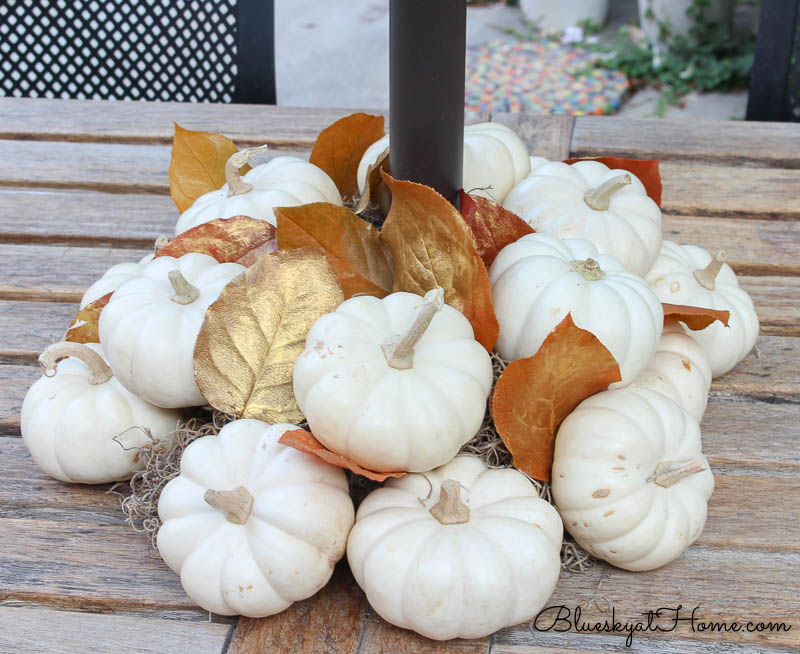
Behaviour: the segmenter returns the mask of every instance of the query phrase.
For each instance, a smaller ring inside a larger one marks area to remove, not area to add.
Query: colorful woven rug
[[[496,41],[469,48],[467,52],[465,105],[469,109],[487,111],[584,114],[610,114],[617,111],[630,84],[622,72],[589,67],[594,55],[588,51],[552,40],[542,39],[538,41],[522,41],[516,42]]]

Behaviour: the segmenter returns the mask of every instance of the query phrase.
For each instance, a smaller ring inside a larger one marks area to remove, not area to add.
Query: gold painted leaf
[[[177,236],[157,251],[156,257],[167,256],[178,258],[188,253],[202,253],[213,257],[220,262],[242,262],[244,257],[254,250],[259,250],[262,256],[266,253],[261,250],[261,246],[266,247],[269,253],[277,250],[275,239],[275,228],[265,221],[245,216],[235,216],[230,218],[220,218],[196,226]]]
[[[100,343],[98,328],[99,318],[103,309],[108,303],[112,295],[112,291],[85,306],[77,315],[70,325],[65,334],[63,341],[86,344],[87,343]]]
[[[357,171],[361,158],[368,147],[384,136],[384,117],[362,113],[355,113],[338,120],[322,131],[314,144],[309,161],[327,173],[337,186],[343,198],[348,199],[358,194]]]
[[[298,206],[275,208],[277,220],[277,242],[280,250],[287,250],[310,246],[318,246],[324,250],[337,276],[345,298],[349,298],[358,293],[363,293],[382,298],[392,291],[393,274],[390,251],[381,240],[379,230],[358,217],[347,208],[328,203],[315,203]]]
[[[239,150],[229,138],[219,134],[187,130],[175,123],[175,127],[169,172],[170,193],[176,205],[181,213],[190,207],[198,197],[206,193],[220,188],[225,182],[225,165],[229,157]]]
[[[498,332],[498,324],[493,307],[488,273],[478,253],[474,238],[461,215],[444,197],[428,186],[408,181],[396,180],[383,172],[383,177],[392,194],[392,203],[381,233],[382,237],[391,249],[395,268],[393,291],[406,291],[421,295],[438,286],[445,290],[445,302],[460,311],[470,320],[477,340],[490,352],[494,346]]]
[[[292,379],[295,362],[304,349],[306,336],[314,322],[324,314],[334,311],[343,300],[335,275],[323,252],[315,247],[267,254],[225,287],[217,300],[209,307],[195,347],[194,358],[196,381],[204,397],[214,408],[241,418],[256,418],[269,423],[298,422],[303,418],[294,396]]]

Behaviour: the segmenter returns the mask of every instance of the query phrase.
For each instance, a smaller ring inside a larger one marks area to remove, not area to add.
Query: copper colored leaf
[[[166,245],[158,250],[156,257],[164,256],[179,257],[187,253],[201,253],[209,255],[221,262],[237,262],[249,252],[259,247],[272,241],[271,251],[276,251],[275,236],[275,228],[267,222],[244,216],[234,216],[236,217],[216,219],[192,228],[174,238]]]
[[[477,244],[477,250],[484,263],[488,268],[502,249],[507,245],[514,242],[523,236],[536,231],[521,218],[501,205],[484,197],[470,195],[462,190],[460,196],[461,214],[472,233]]]
[[[336,278],[324,254],[315,247],[266,255],[227,285],[208,310],[195,347],[194,358],[196,381],[204,397],[214,408],[239,417],[259,419],[269,423],[297,422],[303,419],[293,393],[293,369],[296,360],[303,350],[306,336],[313,323],[323,315],[333,311],[343,300]]]
[[[607,156],[603,157],[571,158],[564,161],[569,164],[581,161],[597,161],[612,169],[623,169],[634,174],[643,184],[648,195],[659,207],[661,206],[662,188],[661,178],[659,170],[659,160],[642,160]]]
[[[384,136],[384,117],[362,113],[356,113],[338,120],[321,132],[315,143],[310,156],[310,162],[325,171],[335,183],[344,198],[351,198],[358,192],[357,171],[361,158],[368,147]]]
[[[191,206],[197,198],[206,193],[220,188],[225,182],[225,165],[229,157],[238,151],[233,142],[224,135],[187,130],[175,123],[175,128],[169,172],[170,193],[179,211],[183,212]]]
[[[593,334],[576,326],[569,313],[546,339],[535,355],[512,362],[501,375],[495,387],[491,409],[496,429],[514,458],[515,467],[536,479],[549,482],[553,459],[555,437],[560,424],[580,402],[621,379],[618,364],[610,353]]]
[[[328,203],[313,203],[299,206],[276,208],[278,246],[282,251],[309,246],[318,246],[324,250],[337,276],[346,300],[359,292],[382,298],[391,292],[393,275],[390,252],[380,238],[379,230],[362,220],[347,208]]]
[[[384,178],[392,194],[392,204],[381,233],[392,252],[395,266],[393,290],[413,292],[421,295],[438,286],[445,290],[445,302],[462,312],[471,322],[477,340],[490,352],[497,340],[498,326],[492,303],[491,288],[487,271],[477,251],[473,236],[460,214],[447,200],[430,187],[413,182],[397,180],[384,173]]]
[[[326,462],[381,483],[390,477],[401,477],[407,474],[406,472],[375,472],[363,468],[353,461],[347,458],[329,451],[308,431],[301,429],[295,429],[284,433],[280,438],[279,442],[302,452],[314,455]]]
[[[81,309],[70,325],[66,332],[63,340],[70,342],[81,343],[100,343],[98,328],[99,318],[103,308],[108,304],[113,292],[110,292],[100,298],[90,303]]]
[[[387,147],[375,162],[368,167],[367,171],[365,187],[354,210],[356,214],[360,214],[372,206],[378,207],[384,215],[388,210],[390,204],[391,198],[390,194],[382,177],[381,170],[390,174],[390,167],[389,150]]]
[[[666,303],[662,303],[665,319],[672,318],[684,323],[690,330],[703,330],[717,320],[728,326],[730,312],[726,310],[717,310],[699,307],[684,305],[677,305]]]

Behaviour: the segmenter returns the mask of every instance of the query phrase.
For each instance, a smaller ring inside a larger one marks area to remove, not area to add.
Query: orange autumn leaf
[[[597,161],[613,169],[623,169],[633,174],[642,182],[648,195],[659,207],[661,206],[662,188],[661,178],[659,170],[659,160],[642,160],[608,156],[598,157],[570,158],[565,160],[564,163],[571,164],[580,161]]]
[[[103,309],[108,303],[114,291],[112,291],[82,308],[70,325],[65,334],[63,341],[86,344],[87,343],[100,343],[98,328],[99,317]]]
[[[405,471],[393,472],[375,472],[363,468],[353,461],[347,458],[329,451],[308,431],[299,428],[284,433],[279,439],[280,443],[305,453],[314,455],[326,462],[381,483],[390,477],[401,477],[407,475]]]
[[[717,320],[728,326],[730,312],[726,310],[717,310],[699,307],[684,305],[677,305],[666,303],[662,303],[665,319],[672,318],[684,323],[690,330],[703,330]]]
[[[175,127],[169,171],[169,185],[172,198],[181,213],[189,208],[197,198],[206,193],[220,188],[225,182],[225,165],[229,157],[239,150],[229,138],[219,134],[187,130],[175,123]]]
[[[277,242],[279,249],[286,250],[312,246],[320,247],[325,253],[339,281],[346,300],[359,292],[382,298],[392,291],[393,276],[391,253],[381,240],[379,230],[361,219],[346,207],[323,202],[275,209],[278,224],[277,233]]]
[[[356,113],[338,120],[322,131],[314,144],[309,161],[323,170],[331,177],[343,197],[349,199],[358,193],[357,171],[361,158],[368,147],[384,136],[384,117],[362,113]]]
[[[621,380],[618,362],[592,333],[576,326],[569,313],[548,336],[536,354],[510,363],[497,381],[492,401],[491,410],[497,432],[514,458],[514,466],[531,477],[548,482],[552,466],[555,438],[559,426],[581,401],[598,392],[605,390],[610,384]]]
[[[409,181],[396,180],[384,172],[384,179],[392,194],[392,203],[381,233],[383,239],[391,249],[395,264],[394,291],[406,291],[421,295],[438,286],[445,290],[445,302],[462,312],[472,324],[476,340],[490,352],[494,346],[498,332],[498,323],[494,312],[488,273],[478,252],[474,238],[462,217],[452,204],[430,187]]]
[[[523,236],[536,231],[521,218],[501,205],[481,196],[467,194],[463,189],[460,193],[461,214],[472,233],[477,244],[477,250],[484,263],[488,268],[502,249],[507,245],[514,242]]]
[[[247,254],[256,249],[262,254],[277,251],[277,245],[275,241],[275,228],[265,221],[245,216],[234,216],[236,217],[216,219],[189,229],[173,239],[166,245],[158,250],[156,257],[165,256],[179,257],[189,253],[203,253],[211,256],[221,263],[238,262]]]

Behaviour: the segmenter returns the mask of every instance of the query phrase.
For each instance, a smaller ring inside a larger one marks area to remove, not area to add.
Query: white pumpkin
[[[328,582],[336,562],[344,555],[347,537],[355,517],[345,471],[277,442],[285,431],[297,428],[289,424],[270,425],[247,418],[227,424],[218,435],[203,436],[189,445],[182,456],[180,475],[169,482],[160,495],[158,510],[162,523],[157,536],[158,549],[166,564],[179,575],[186,594],[204,609],[222,615],[269,616],[284,610],[294,602],[312,596]]]
[[[347,558],[354,576],[373,608],[388,622],[438,640],[457,638],[478,638],[531,619],[541,610],[554,590],[559,575],[563,526],[555,509],[539,497],[529,479],[514,469],[488,469],[477,457],[461,455],[436,470],[392,480],[369,495],[360,506],[348,541]]]
[[[633,386],[648,388],[659,392],[669,397],[690,414],[698,423],[702,420],[706,407],[712,378],[711,369],[708,359],[701,347],[686,333],[677,321],[668,318],[665,323],[657,351],[645,370],[634,381]]]
[[[152,443],[145,429],[158,441],[170,441],[180,416],[178,412],[155,407],[125,389],[112,374],[99,344],[85,344],[61,342],[49,346],[39,359],[46,373],[34,383],[25,395],[21,413],[21,431],[23,439],[37,465],[47,474],[62,481],[96,484],[128,479],[141,466],[136,449]]]
[[[448,462],[481,426],[493,377],[489,354],[475,339],[470,322],[457,310],[443,303],[443,290],[435,289],[423,297],[398,291],[382,299],[360,295],[343,302],[336,311],[319,318],[308,333],[305,349],[294,367],[294,394],[312,432],[327,448],[373,471],[426,471]]]
[[[210,256],[198,253],[190,253],[177,258],[162,256],[145,265],[138,274],[117,289],[100,315],[99,335],[115,377],[129,390],[151,403],[166,408],[173,408],[202,405],[205,401],[195,382],[193,360],[194,346],[209,305],[215,301],[226,284],[244,270],[244,266],[233,263],[220,263]]]
[[[551,234],[559,238],[580,238],[590,240],[602,254],[610,254],[619,259],[628,271],[641,276],[648,271],[658,255],[662,237],[661,226],[662,214],[655,202],[648,197],[644,186],[636,176],[624,170],[612,169],[597,161],[580,161],[571,165],[560,162],[550,162],[536,166],[529,176],[514,187],[505,198],[504,206],[524,219],[538,232]]]
[[[151,262],[155,255],[152,253],[141,258],[138,263],[126,262],[116,264],[107,270],[100,278],[87,288],[80,302],[80,308],[82,309],[87,305],[99,299],[109,293],[117,290],[122,284],[138,275],[145,264]]]
[[[713,491],[714,479],[701,449],[700,429],[696,420],[669,398],[651,389],[631,388],[602,392],[584,400],[563,422],[557,434],[551,479],[553,496],[566,528],[580,546],[593,555],[623,569],[638,571],[657,568],[677,558],[701,533],[707,517],[707,503]]]
[[[525,178],[530,171],[530,162],[525,144],[512,130],[498,123],[482,123],[466,126],[464,130],[463,173],[462,187],[469,193],[482,196],[501,203],[513,186]],[[390,138],[388,134],[367,148],[358,166],[357,177],[359,189],[363,193],[369,166],[373,164],[390,144]]]
[[[757,339],[759,330],[759,320],[751,298],[739,285],[736,275],[730,266],[726,264],[724,251],[713,257],[704,249],[694,245],[680,245],[671,241],[664,241],[658,258],[645,278],[662,302],[730,311],[729,327],[716,321],[703,330],[687,330],[688,334],[699,343],[708,357],[714,378],[720,376],[729,371],[751,351]]]
[[[191,228],[218,218],[228,218],[238,215],[244,215],[276,224],[273,208],[284,206],[294,206],[318,202],[326,202],[342,206],[342,200],[336,185],[323,170],[303,159],[291,156],[280,156],[253,168],[240,179],[238,169],[246,163],[249,156],[264,150],[264,148],[249,148],[233,154],[226,165],[227,183],[218,190],[207,193],[199,197],[190,208],[183,212],[176,225],[175,234],[179,234]]]
[[[660,302],[642,279],[626,271],[620,262],[613,257],[600,254],[590,242],[579,239],[559,240],[552,235],[536,233],[524,236],[501,250],[490,268],[493,302],[499,325],[499,334],[496,348],[502,358],[513,360],[534,355],[551,331],[570,313],[576,326],[592,332],[619,362],[622,380],[611,387],[624,386],[633,382],[651,360],[657,348],[663,325],[663,310]]]

